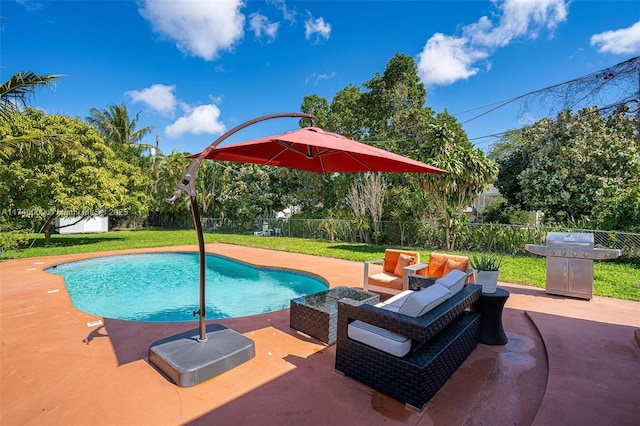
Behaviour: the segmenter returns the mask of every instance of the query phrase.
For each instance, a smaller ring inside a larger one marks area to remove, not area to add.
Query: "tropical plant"
[[[481,271],[499,271],[499,270],[503,263],[504,259],[495,254],[488,254],[484,253],[476,254],[475,253],[470,256],[470,266],[474,269]]]
[[[61,77],[61,75],[40,75],[30,71],[23,71],[17,73],[12,76],[5,82],[0,85],[0,122],[10,123],[12,115],[19,115],[21,107],[26,107],[29,99],[39,87],[53,87],[57,78]],[[46,151],[51,143],[58,143],[61,136],[38,132],[38,133],[28,133],[17,136],[4,135],[0,140],[0,158],[5,159],[16,153],[23,154],[30,152]]]
[[[495,178],[497,174],[497,166],[479,149],[473,149],[459,123],[446,112],[437,115],[424,137],[429,142],[424,145],[429,147],[417,158],[449,172],[445,174],[423,174],[416,177],[424,189],[434,201],[438,217],[443,228],[446,246],[447,250],[452,250],[455,246],[458,233],[468,221],[464,211],[465,207],[472,204],[477,197]]]
[[[89,115],[86,117],[86,121],[91,124],[104,136],[108,143],[119,145],[132,145],[138,143],[155,128],[151,125],[140,129],[136,129],[138,123],[140,112],[136,113],[131,119],[126,105],[122,104],[118,105],[109,105],[105,110],[100,110],[91,107]]]
[[[57,78],[61,77],[61,75],[40,75],[30,71],[21,71],[13,75],[5,82],[0,85],[0,119],[8,119],[11,113],[17,112],[20,106],[25,107],[29,99],[39,87],[53,87]]]

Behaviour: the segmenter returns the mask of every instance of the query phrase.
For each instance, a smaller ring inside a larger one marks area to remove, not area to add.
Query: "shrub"
[[[507,201],[503,199],[497,199],[486,206],[482,213],[484,223],[494,223],[509,224],[526,225],[529,221],[529,213],[509,205]]]
[[[27,236],[20,237],[16,234],[12,232],[2,232],[0,235],[0,252],[11,250],[21,250],[27,247],[29,240]]]

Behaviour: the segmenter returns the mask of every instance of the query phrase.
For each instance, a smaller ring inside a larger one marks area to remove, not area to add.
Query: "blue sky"
[[[397,52],[413,57],[427,89],[427,107],[455,114],[476,146],[486,148],[492,139],[483,137],[502,132],[551,114],[554,106],[516,103],[467,122],[494,103],[582,76],[640,55],[640,1],[532,0],[460,1],[255,1],[78,1],[0,0],[0,81],[4,81],[17,71],[30,70],[42,74],[63,74],[55,89],[38,91],[31,104],[50,113],[86,117],[91,106],[102,110],[111,104],[125,103],[132,114],[140,112],[140,126],[155,126],[155,132],[144,141],[153,144],[158,133],[162,151],[199,152],[227,130],[250,119],[271,113],[299,111],[304,95],[316,94],[331,100],[336,92],[351,84],[359,86],[383,70]],[[296,119],[276,119],[249,127],[228,140],[237,141],[297,129]]]

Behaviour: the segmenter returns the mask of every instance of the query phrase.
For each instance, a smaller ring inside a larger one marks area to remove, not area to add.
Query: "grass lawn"
[[[32,248],[4,253],[3,259],[32,257],[129,249],[187,245],[197,245],[197,238],[194,230],[136,230],[134,231],[117,231],[99,234],[63,235],[52,235],[51,245],[45,248],[42,234],[38,236]],[[381,246],[284,237],[263,237],[257,236],[214,233],[205,233],[205,243],[225,243],[322,256],[362,262],[373,259],[383,257],[386,246]],[[626,263],[615,261],[595,261],[594,266],[594,295],[640,301],[640,263]],[[518,255],[520,256],[505,256],[499,277],[500,281],[536,286],[544,289],[546,278],[546,259],[540,256]],[[416,249],[426,259],[432,250],[421,248]],[[28,235],[32,240],[36,235]]]

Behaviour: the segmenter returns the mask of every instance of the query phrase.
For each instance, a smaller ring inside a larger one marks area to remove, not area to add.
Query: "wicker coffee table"
[[[340,286],[329,290],[297,298],[291,300],[290,305],[290,327],[309,335],[329,345],[334,344],[337,337],[337,301],[343,301],[352,304],[375,304],[379,302],[379,295],[369,292],[343,286]]]

